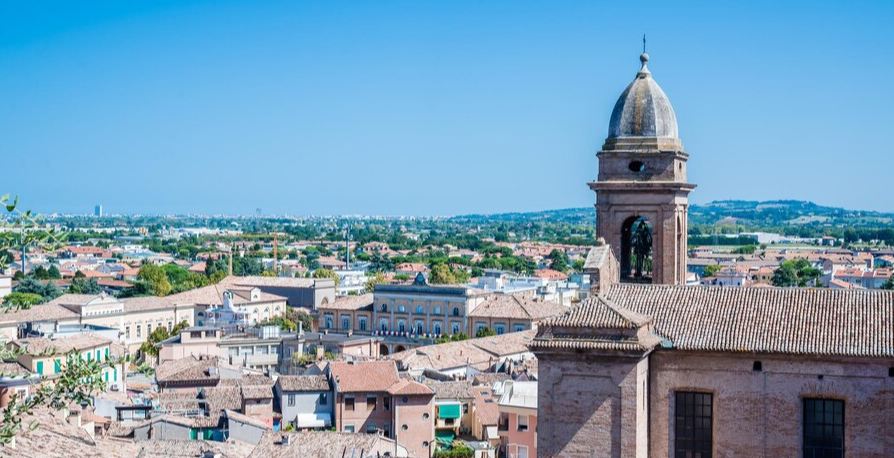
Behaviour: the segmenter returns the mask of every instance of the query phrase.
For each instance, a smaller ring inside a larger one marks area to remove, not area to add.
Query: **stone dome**
[[[646,66],[649,59],[648,54],[644,53],[640,56],[642,66],[636,77],[623,92],[616,103],[611,116],[608,138],[628,137],[645,137],[678,138],[678,129],[675,114],[668,98],[654,79]]]

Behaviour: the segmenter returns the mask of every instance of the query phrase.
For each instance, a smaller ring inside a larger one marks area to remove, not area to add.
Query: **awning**
[[[455,438],[455,433],[451,430],[436,430],[435,435],[436,441],[441,444],[446,446],[450,446]]]
[[[323,414],[298,414],[295,419],[296,425],[299,428],[323,428],[331,426],[330,416]]]
[[[499,438],[497,426],[486,426],[485,429],[486,440],[492,440],[497,439]]]
[[[438,404],[438,418],[445,419],[456,419],[460,418],[461,414],[461,408],[460,404]]]

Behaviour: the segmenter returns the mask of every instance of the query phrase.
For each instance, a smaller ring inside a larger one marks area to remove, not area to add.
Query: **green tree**
[[[365,285],[365,292],[373,292],[376,285],[383,284],[386,280],[384,274],[380,272],[375,272],[372,276],[368,277],[367,281]]]
[[[820,270],[812,267],[806,259],[785,260],[774,273],[772,281],[774,286],[787,287],[799,287],[818,286],[819,282],[819,278],[822,274]]]
[[[44,280],[46,280],[50,278],[49,273],[46,268],[42,266],[37,266],[32,272],[32,276],[37,279]]]
[[[882,287],[883,289],[890,290],[894,290],[894,276],[892,276],[886,281]]]
[[[3,302],[4,306],[12,306],[21,309],[28,309],[33,305],[39,304],[43,302],[43,297],[38,294],[23,292],[13,292],[4,297]]]
[[[432,284],[456,284],[457,280],[453,273],[447,264],[440,263],[433,266],[428,280]]]
[[[56,265],[51,265],[48,270],[48,278],[51,279],[60,279],[62,278],[61,273]]]
[[[172,286],[166,273],[163,268],[153,264],[144,264],[140,269],[137,278],[137,288],[140,293],[157,296],[165,296],[171,292]]]
[[[565,250],[553,249],[550,253],[548,257],[550,260],[550,268],[557,271],[564,272],[568,270],[569,265],[569,259]]]
[[[471,458],[475,457],[473,449],[462,443],[454,442],[450,448],[439,448],[433,452],[433,458]]]
[[[707,277],[711,277],[715,276],[718,271],[722,269],[721,265],[717,264],[709,264],[711,265],[706,265],[704,269],[704,276]]]
[[[286,317],[278,316],[279,317],[274,317],[259,324],[261,326],[277,326],[281,329],[292,332],[296,331],[298,326],[297,323]]]
[[[153,330],[151,334],[147,337],[147,341],[142,344],[139,350],[145,355],[157,356],[159,351],[157,344],[171,337],[179,334],[185,328],[189,327],[189,323],[186,321],[182,321],[174,326],[170,332],[166,327],[161,326]]]
[[[53,283],[49,281],[41,282],[32,277],[25,277],[14,290],[18,292],[36,294],[42,296],[44,302],[52,300],[58,297],[62,294],[61,290]]]
[[[479,329],[476,333],[476,338],[486,337],[493,336],[497,335],[496,331],[493,330],[488,327],[486,327]]]
[[[339,284],[339,278],[337,274],[332,270],[324,268],[318,268],[313,273],[313,278],[330,278],[334,280],[337,287]]]
[[[78,294],[98,294],[102,292],[102,288],[98,284],[97,280],[92,278],[91,279],[81,278],[74,278],[68,290],[69,293]]]

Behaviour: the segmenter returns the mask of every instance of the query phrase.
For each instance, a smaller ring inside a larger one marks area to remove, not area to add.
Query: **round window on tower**
[[[645,164],[641,161],[633,161],[628,164],[629,169],[633,172],[637,172],[637,173],[645,171]]]

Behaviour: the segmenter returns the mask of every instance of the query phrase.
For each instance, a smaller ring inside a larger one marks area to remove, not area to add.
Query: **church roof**
[[[696,351],[745,352],[832,356],[894,357],[894,291],[874,290],[841,290],[822,288],[750,288],[626,284],[615,284],[601,297],[590,298],[567,314],[541,323],[533,348],[590,348],[589,341],[604,327],[629,328],[637,316],[650,318],[650,332],[660,339],[662,348]],[[635,313],[623,319],[617,314],[623,311]]]
[[[648,54],[644,53],[640,57],[642,66],[635,79],[627,87],[621,95],[616,103],[611,116],[608,138],[628,137],[645,137],[678,138],[678,129],[674,111],[668,98],[652,76],[647,66],[649,58]]]

